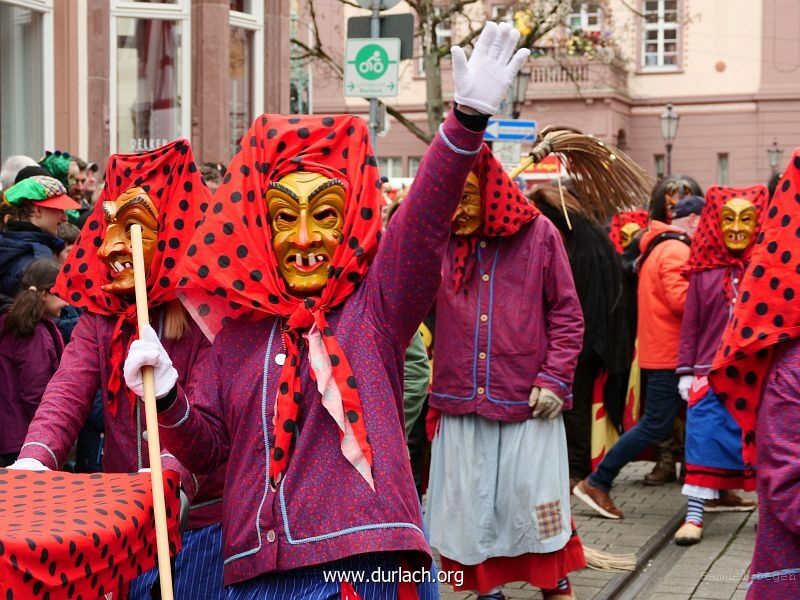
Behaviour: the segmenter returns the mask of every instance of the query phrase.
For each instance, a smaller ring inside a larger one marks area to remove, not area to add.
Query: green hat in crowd
[[[51,176],[60,181],[65,187],[69,187],[68,178],[68,168],[73,159],[69,153],[56,150],[55,152],[47,151],[44,158],[39,161],[40,165],[49,172]]]
[[[80,209],[80,204],[68,196],[66,188],[61,182],[54,178],[38,175],[23,180],[9,188],[4,194],[4,201],[13,206],[19,206],[25,202],[29,202],[42,207],[64,210]]]

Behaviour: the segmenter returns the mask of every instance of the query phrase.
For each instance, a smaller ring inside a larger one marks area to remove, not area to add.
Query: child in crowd
[[[54,320],[66,305],[64,301],[50,293],[59,270],[59,264],[53,259],[40,259],[32,262],[23,275],[22,288],[10,308],[0,316],[0,466],[6,467],[15,461],[22,445],[29,425],[41,400],[45,387],[58,366],[64,346],[61,336]]]

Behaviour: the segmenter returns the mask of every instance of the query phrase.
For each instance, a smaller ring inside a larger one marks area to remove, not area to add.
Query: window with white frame
[[[179,137],[190,135],[191,111],[191,42],[190,19],[191,0],[114,0],[111,5],[111,93],[110,146],[112,152],[134,152],[151,150]]]
[[[679,0],[644,0],[643,7],[643,41],[642,64],[643,68],[677,68],[679,54],[678,50],[679,36]]]
[[[254,2],[250,0],[230,0],[229,77],[229,126],[230,138],[229,143],[231,157],[235,152],[236,146],[251,124],[256,115],[263,111],[263,72],[264,68],[263,35],[264,23],[263,2]]]
[[[400,177],[402,176],[402,161],[401,157],[379,157],[378,162],[379,172],[381,176],[384,176],[389,178]]]
[[[53,31],[52,0],[16,0],[12,3],[0,0],[0,79],[3,83],[0,87],[0,157],[22,154],[36,158],[42,157],[45,149],[52,149],[54,129],[53,58]]]
[[[602,21],[602,10],[598,2],[588,2],[577,0],[573,0],[571,4],[571,11],[568,15],[567,20],[567,25],[570,30],[580,30],[590,32],[597,32],[601,31]]]

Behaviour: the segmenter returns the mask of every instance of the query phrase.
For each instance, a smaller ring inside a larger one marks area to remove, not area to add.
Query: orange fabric
[[[465,565],[441,555],[442,572],[450,574],[447,580],[456,592],[476,590],[483,595],[495,587],[518,581],[523,581],[535,587],[546,589],[554,589],[558,585],[558,581],[570,573],[584,568],[586,564],[582,543],[575,529],[573,520],[573,534],[562,549],[548,553],[527,553],[514,557],[494,557],[476,565]],[[457,580],[463,578],[462,586],[456,585]]]
[[[639,274],[638,299],[638,322],[637,326],[639,366],[644,369],[675,369],[678,365],[678,350],[681,322],[687,296],[689,281],[681,275],[690,255],[690,247],[678,240],[667,240],[658,244],[643,264]],[[648,230],[643,236],[640,247],[643,254],[652,242],[658,235],[669,231],[683,233],[682,231],[658,221],[652,221]]]

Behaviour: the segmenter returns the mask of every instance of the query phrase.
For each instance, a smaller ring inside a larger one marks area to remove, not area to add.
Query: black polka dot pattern
[[[34,599],[61,598],[98,598],[108,592],[121,593],[129,581],[156,565],[155,532],[149,474],[74,474],[55,471],[36,472],[0,470],[0,504],[5,512],[0,522],[0,583],[4,598]],[[180,548],[181,541],[178,529],[179,501],[179,482],[177,473],[165,470],[165,494],[170,552],[174,556]]]
[[[791,225],[800,207],[795,197],[800,191],[800,161],[794,169],[792,161],[784,174],[761,227],[763,235],[759,236],[749,256],[750,263],[740,285],[740,297],[748,299],[734,305],[732,317],[727,326],[709,378],[711,384],[742,429],[746,489],[751,490],[755,488],[755,433],[756,413],[776,347],[800,336],[800,314],[795,297],[795,291],[800,288],[800,261],[796,251],[797,231]],[[797,149],[793,161],[800,160],[800,149]]]

